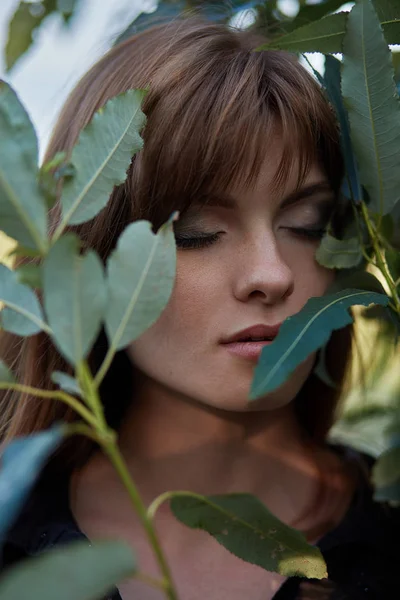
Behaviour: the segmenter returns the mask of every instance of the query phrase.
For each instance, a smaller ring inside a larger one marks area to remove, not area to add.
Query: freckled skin
[[[296,168],[292,169],[283,190],[274,193],[271,184],[280,156],[276,154],[266,159],[253,190],[231,190],[238,205],[233,209],[211,207],[200,209],[197,227],[209,233],[224,232],[220,239],[208,248],[178,249],[177,272],[175,285],[171,299],[158,321],[130,346],[128,352],[134,364],[146,381],[147,394],[155,386],[161,386],[165,392],[211,407],[232,411],[269,410],[284,406],[294,398],[309,375],[314,364],[315,354],[307,358],[280,388],[255,402],[247,400],[256,364],[230,354],[220,343],[221,339],[252,325],[261,323],[270,325],[277,324],[300,310],[310,297],[322,295],[334,278],[334,272],[319,265],[314,258],[318,240],[305,239],[295,235],[286,227],[301,226],[316,220],[315,204],[309,198],[281,211],[280,204],[296,188]],[[327,179],[316,163],[311,169],[303,185],[315,183]]]

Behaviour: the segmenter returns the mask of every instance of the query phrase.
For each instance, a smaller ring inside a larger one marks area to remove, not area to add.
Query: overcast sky
[[[49,17],[39,31],[35,43],[27,54],[21,58],[11,72],[6,75],[4,64],[4,48],[6,43],[8,23],[20,0],[0,0],[0,77],[10,82],[19,95],[29,113],[38,133],[41,157],[56,117],[69,91],[92,64],[110,48],[114,40],[141,11],[150,12],[156,7],[157,0],[78,0],[80,9],[76,19],[72,20],[68,28],[64,27],[59,16]],[[297,3],[292,0],[280,0],[281,6],[287,14],[297,9]],[[314,54],[309,56],[317,68],[321,68],[321,58]]]
[[[149,13],[155,4],[153,0],[79,0],[80,12],[67,29],[62,26],[61,19],[56,16],[47,18],[44,26],[39,30],[39,34],[31,51],[19,61],[9,74],[5,74],[4,55],[4,47],[6,42],[8,23],[20,0],[0,0],[0,77],[10,82],[16,90],[34,122],[39,138],[42,152],[56,117],[68,93],[84,72],[111,46],[113,41],[145,6]]]

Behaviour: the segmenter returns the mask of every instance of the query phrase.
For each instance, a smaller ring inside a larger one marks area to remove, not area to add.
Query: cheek
[[[137,359],[145,355],[160,356],[167,356],[172,352],[190,351],[193,346],[193,340],[204,337],[210,324],[210,318],[215,310],[220,295],[217,283],[221,278],[216,276],[207,261],[196,263],[188,257],[182,257],[178,256],[178,261],[175,285],[168,304],[156,322],[139,338],[132,343],[132,355],[136,355]]]
[[[308,298],[323,295],[336,278],[336,270],[325,268],[316,261],[315,254],[318,246],[314,245],[299,245],[295,248],[286,248],[285,259],[294,274],[295,280],[295,293],[300,294]]]

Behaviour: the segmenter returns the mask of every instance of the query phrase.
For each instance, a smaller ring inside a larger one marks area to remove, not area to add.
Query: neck
[[[267,411],[229,412],[204,406],[188,399],[178,397],[167,389],[155,386],[154,382],[143,382],[135,395],[135,399],[120,431],[120,446],[141,493],[147,503],[166,490],[189,490],[203,495],[244,492],[255,494],[281,519],[290,522],[311,502],[316,490],[319,471],[317,461],[321,451],[307,439],[295,415],[293,402],[282,408]]]

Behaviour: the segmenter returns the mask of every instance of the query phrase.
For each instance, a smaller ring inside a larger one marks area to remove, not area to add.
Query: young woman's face
[[[297,173],[295,168],[287,179],[284,188],[274,192],[272,182],[280,157],[279,152],[274,152],[263,165],[253,190],[231,190],[232,207],[219,206],[193,207],[176,223],[178,253],[176,283],[169,303],[157,322],[129,346],[128,352],[135,366],[147,380],[182,398],[225,410],[240,411],[271,409],[283,406],[293,400],[313,368],[315,355],[308,357],[281,387],[259,400],[250,402],[248,398],[256,361],[232,354],[222,342],[242,330],[258,324],[276,325],[300,310],[310,297],[322,295],[334,278],[334,272],[319,265],[314,258],[321,232],[327,224],[334,198],[325,175],[317,165],[312,166],[301,188],[296,191]]]

